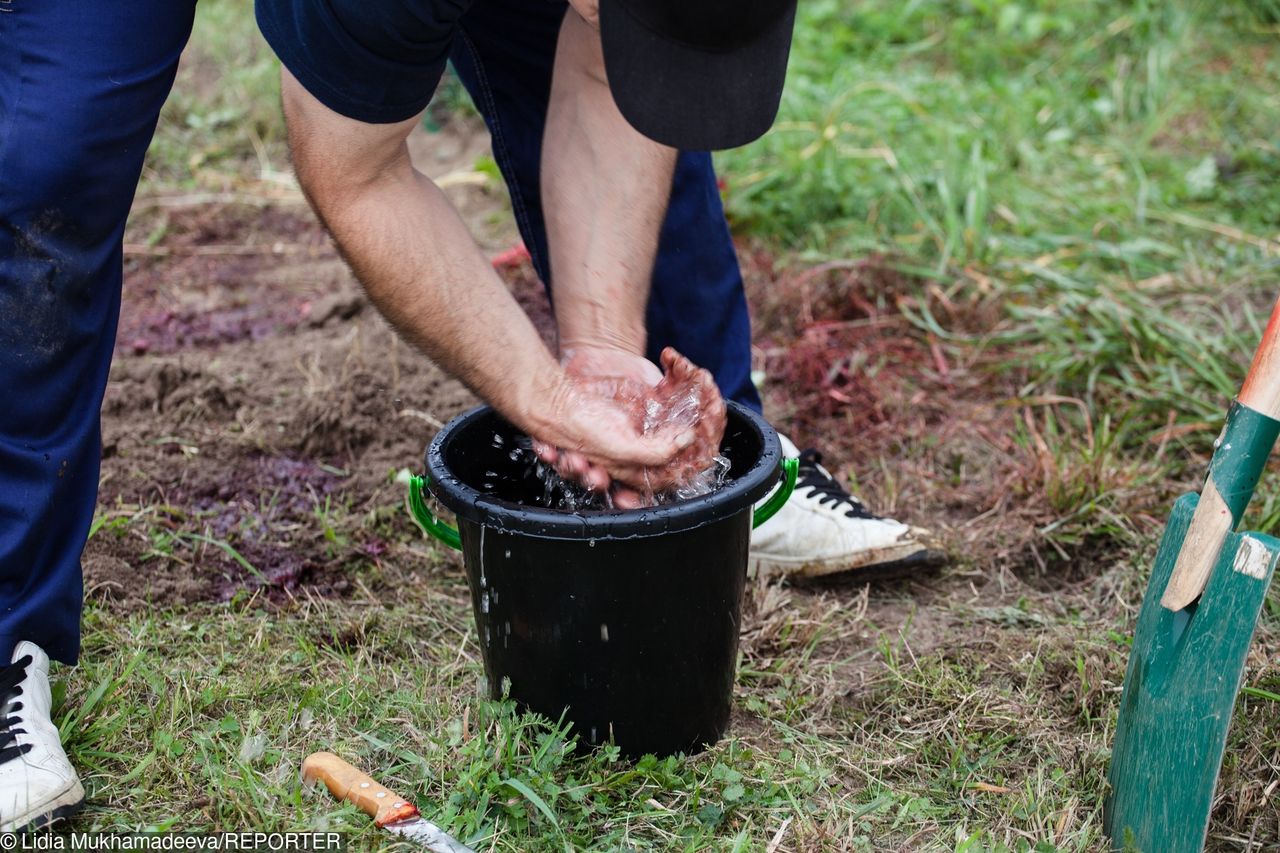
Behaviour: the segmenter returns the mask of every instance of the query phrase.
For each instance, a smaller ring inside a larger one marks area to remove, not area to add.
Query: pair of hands
[[[565,478],[575,480],[596,491],[610,491],[616,507],[627,509],[644,505],[646,497],[685,482],[708,468],[719,451],[726,423],[726,407],[712,376],[669,347],[661,354],[662,369],[635,353],[603,346],[583,346],[565,350],[563,367],[564,375],[549,402],[544,421],[551,427],[535,437],[534,451]]]

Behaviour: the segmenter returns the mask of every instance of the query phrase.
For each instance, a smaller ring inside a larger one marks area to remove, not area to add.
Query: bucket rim
[[[751,468],[713,493],[672,504],[641,509],[621,510],[564,511],[528,506],[484,494],[451,473],[445,463],[445,451],[449,444],[477,421],[499,414],[489,405],[480,405],[451,420],[431,441],[424,456],[431,494],[459,518],[485,526],[545,538],[590,539],[645,537],[694,529],[751,510],[754,504],[769,493],[781,475],[782,446],[775,430],[760,414],[734,401],[725,401],[731,419],[735,417],[760,438],[761,451]]]

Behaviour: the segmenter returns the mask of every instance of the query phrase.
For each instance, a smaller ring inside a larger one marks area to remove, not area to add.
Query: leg
[[[20,641],[33,641],[58,660],[74,663],[78,654],[82,586],[80,558],[96,503],[100,448],[99,409],[107,378],[120,304],[123,229],[148,144],[191,27],[195,0],[147,0],[107,5],[32,0],[11,0],[0,12],[0,400],[10,401],[0,424],[0,664]]]
[[[677,165],[671,201],[661,235],[648,313],[650,358],[655,359],[665,346],[673,346],[713,373],[725,397],[760,410],[760,399],[750,380],[750,329],[740,271],[721,205],[709,154],[683,153]],[[490,129],[495,157],[511,192],[517,222],[541,278],[551,287],[549,263],[539,189],[539,164],[556,40],[566,3],[543,0],[478,0],[463,19],[452,56],[455,67]]]

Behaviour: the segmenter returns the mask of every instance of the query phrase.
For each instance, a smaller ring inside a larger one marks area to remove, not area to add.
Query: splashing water
[[[731,462],[722,455],[711,456],[723,426],[724,408],[714,409],[710,397],[717,394],[711,376],[668,347],[660,358],[666,374],[652,387],[634,379],[621,376],[590,377],[580,381],[583,388],[613,402],[628,414],[634,428],[643,435],[695,435],[695,441],[676,454],[666,470],[645,469],[643,487],[635,486],[640,508],[658,506],[707,495],[724,486]],[[590,490],[574,480],[567,480],[537,456],[530,438],[519,436],[507,441],[495,434],[492,447],[516,465],[517,479],[523,481],[527,503],[568,511],[614,509],[613,491],[601,493]],[[500,480],[510,480],[494,471],[486,471],[482,488],[492,493]],[[675,483],[657,490],[651,483],[650,474],[659,475],[661,483]],[[539,490],[531,480],[542,486],[540,502],[528,489]],[[702,423],[703,416],[719,420]]]
[[[510,461],[524,464],[523,475],[537,479],[542,487],[538,506],[571,512],[614,509],[614,504],[609,492],[595,492],[574,481],[565,479],[550,465],[540,460],[532,448],[532,442],[527,436],[518,436],[509,455]],[[641,493],[645,506],[666,505],[711,494],[721,488],[727,480],[732,462],[722,454],[713,458],[709,467],[671,489]]]

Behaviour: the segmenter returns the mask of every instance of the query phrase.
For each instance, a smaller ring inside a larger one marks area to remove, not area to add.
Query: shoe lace
[[[16,744],[17,735],[27,733],[25,729],[17,727],[21,724],[21,718],[16,714],[24,707],[21,701],[15,701],[22,693],[21,682],[26,678],[26,667],[32,663],[32,656],[26,655],[6,666],[0,668],[0,726],[0,765],[26,753],[32,748],[31,744]]]
[[[822,465],[822,454],[815,449],[809,448],[800,452],[796,491],[806,488],[812,489],[813,495],[817,497],[821,505],[842,506],[846,507],[845,517],[872,519],[876,518],[861,501],[851,495]]]

